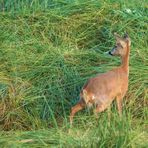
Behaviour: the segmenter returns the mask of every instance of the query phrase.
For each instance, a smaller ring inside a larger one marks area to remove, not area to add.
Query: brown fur
[[[127,35],[123,38],[122,39],[119,35],[115,34],[116,38],[116,45],[109,53],[112,55],[121,57],[122,64],[118,67],[112,70],[102,74],[97,75],[96,77],[90,78],[86,84],[83,87],[80,94],[80,99],[78,103],[73,107],[72,106],[70,117],[70,123],[72,123],[75,113],[81,110],[86,106],[90,106],[95,105],[96,107],[94,111],[95,115],[96,114],[103,111],[108,108],[112,102],[116,97],[118,111],[120,116],[121,116],[122,112],[122,100],[126,93],[128,89],[128,84],[129,66],[129,62],[130,44],[130,40],[128,36]]]

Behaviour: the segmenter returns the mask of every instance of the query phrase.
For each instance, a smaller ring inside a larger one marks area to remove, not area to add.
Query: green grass
[[[82,147],[134,147],[147,147],[148,143],[148,121],[148,94],[147,83],[148,79],[147,75],[148,67],[147,65],[148,61],[148,40],[147,33],[148,9],[146,0],[140,1],[133,0],[129,2],[125,0],[116,1],[112,0],[89,1],[75,0],[58,1],[52,0],[21,0],[17,1],[3,0],[0,3],[0,98],[0,145],[3,147]],[[120,64],[119,58],[113,58],[103,54],[113,47],[115,40],[113,36],[113,32],[117,32],[122,35],[127,31],[132,41],[130,60],[129,89],[124,99],[123,117],[119,120],[115,102],[112,105],[110,112],[110,119],[108,116],[108,111],[98,114],[98,119],[95,118],[91,110],[86,109],[80,112],[75,116],[72,128],[69,123],[69,118],[70,108],[79,100],[79,93],[81,88],[87,79],[99,73],[105,72]]]

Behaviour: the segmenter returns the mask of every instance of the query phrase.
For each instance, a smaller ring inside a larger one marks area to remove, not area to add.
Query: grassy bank
[[[121,1],[116,2],[112,0],[100,1],[51,1],[47,0],[39,1],[7,1],[0,2],[1,6],[0,19],[0,131],[0,144],[4,147],[28,147],[32,146],[37,147],[47,147],[51,146],[60,147],[121,147],[145,147],[148,145],[147,138],[148,140],[147,125],[148,111],[147,107],[148,103],[147,96],[148,91],[147,86],[148,56],[147,17],[148,10],[147,9],[146,1],[138,2],[133,0],[129,3],[126,1]],[[119,119],[115,103],[113,103],[110,112],[110,120],[107,111],[98,115],[99,119],[95,119],[92,111],[87,109],[77,114],[72,128],[69,124],[69,116],[70,108],[79,100],[79,93],[81,88],[88,78],[100,73],[104,72],[120,64],[120,59],[107,56],[104,53],[113,47],[115,41],[112,33],[117,32],[122,35],[126,30],[132,41],[130,60],[129,90],[124,99],[124,103],[123,116],[121,120]]]

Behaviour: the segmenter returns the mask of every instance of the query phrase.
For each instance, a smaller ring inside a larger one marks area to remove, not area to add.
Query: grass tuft
[[[147,110],[148,100],[147,77],[148,65],[147,51],[148,43],[147,32],[148,28],[147,23],[147,9],[146,0],[140,1],[133,0],[129,1],[120,0],[116,2],[113,0],[88,1],[76,0],[67,1],[35,0],[21,0],[17,1],[3,0],[0,3],[0,131],[0,145],[3,147],[47,147],[51,146],[58,147],[90,147],[146,147],[148,144],[147,140],[148,138],[147,130],[148,108]],[[113,31],[122,34],[127,31],[132,41],[130,60],[129,90],[124,99],[124,108],[122,120],[119,119],[115,103],[113,103],[110,112],[110,119],[107,112],[102,113],[98,115],[99,119],[95,119],[91,111],[86,109],[78,113],[75,119],[73,127],[69,126],[69,116],[70,108],[79,100],[79,93],[81,88],[88,78],[111,69],[120,64],[119,59],[107,57],[104,53],[113,47],[114,43]]]

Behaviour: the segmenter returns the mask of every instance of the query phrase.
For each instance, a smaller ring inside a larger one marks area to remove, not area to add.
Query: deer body
[[[122,62],[121,66],[118,67],[112,70],[102,74],[97,75],[96,77],[90,78],[87,82],[83,87],[80,93],[80,99],[78,103],[73,107],[72,108],[70,116],[70,122],[72,123],[74,114],[86,106],[91,106],[95,105],[96,107],[94,111],[95,115],[96,114],[103,111],[107,108],[109,107],[109,106],[115,98],[116,98],[119,115],[121,116],[122,110],[122,100],[125,95],[127,90],[128,90],[128,85],[129,65],[129,54],[130,50],[129,46],[130,46],[128,35],[123,38],[119,37],[119,35],[116,35],[117,44],[110,52],[109,50],[109,54],[119,56],[121,57]]]
[[[128,78],[127,74],[123,71],[121,67],[116,69],[115,69],[106,73],[102,74],[90,79],[87,83],[83,88],[81,94],[82,92],[81,96],[84,100],[87,105],[88,102],[92,103],[99,104],[107,104],[109,105],[116,96],[122,95],[123,96],[127,90],[128,86]],[[87,94],[87,98],[86,96]]]

